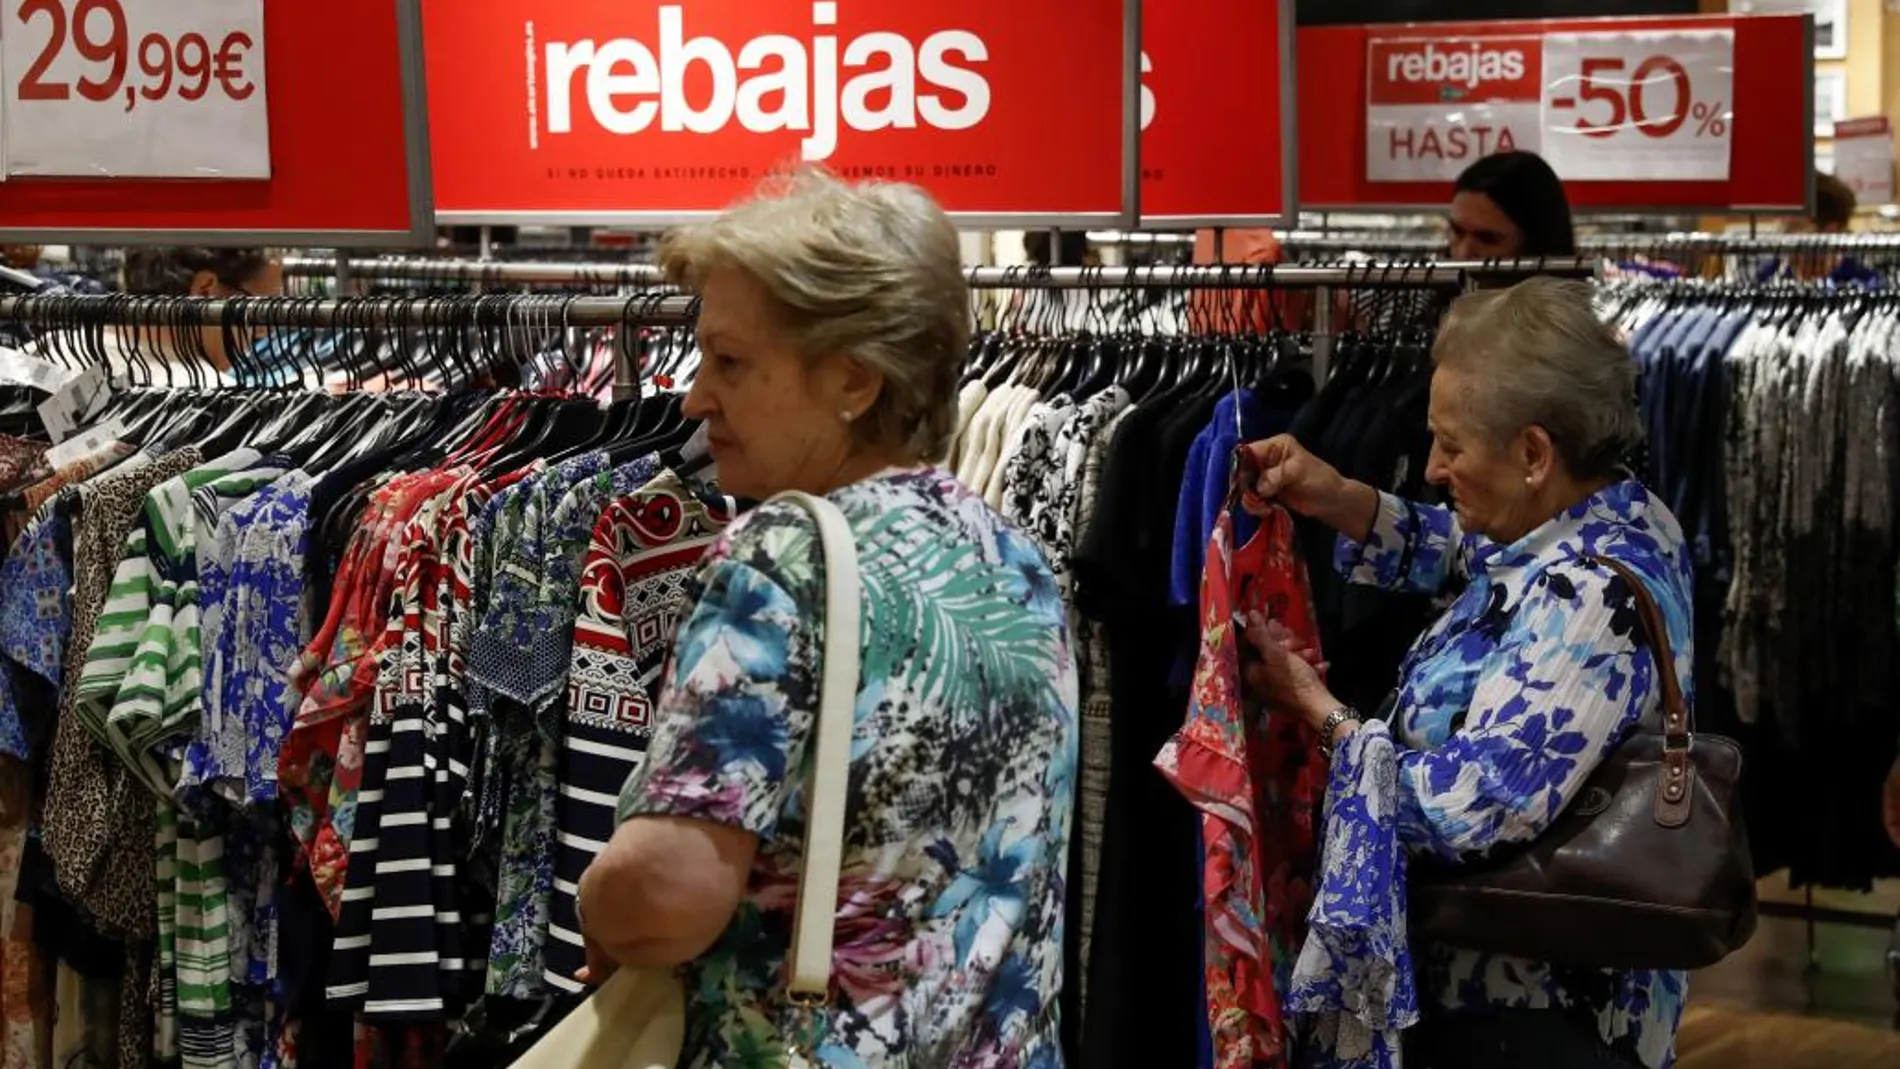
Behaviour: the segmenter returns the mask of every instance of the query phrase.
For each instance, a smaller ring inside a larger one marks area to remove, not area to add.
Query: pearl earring
[[[850,423],[855,419],[855,413],[845,410],[839,413],[840,418],[843,422]]]
[[[1528,486],[1534,484],[1534,476],[1526,476],[1525,480],[1525,484]]]

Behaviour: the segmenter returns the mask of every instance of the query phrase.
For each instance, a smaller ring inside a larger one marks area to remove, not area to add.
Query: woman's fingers
[[[1255,485],[1255,494],[1265,501],[1272,501],[1285,490],[1290,473],[1288,464],[1296,454],[1298,446],[1290,436],[1282,435],[1264,441],[1251,443],[1247,446],[1260,472]]]

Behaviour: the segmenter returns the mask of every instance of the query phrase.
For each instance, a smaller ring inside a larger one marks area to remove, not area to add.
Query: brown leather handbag
[[[1478,863],[1454,868],[1415,863],[1410,884],[1409,920],[1415,939],[1558,964],[1610,968],[1694,969],[1712,965],[1744,945],[1754,932],[1757,916],[1755,878],[1740,810],[1741,751],[1727,738],[1693,733],[1662,614],[1642,580],[1629,567],[1602,557],[1584,557],[1620,573],[1633,592],[1662,688],[1663,731],[1647,723],[1606,757],[1559,818],[1535,842],[1501,851]]]

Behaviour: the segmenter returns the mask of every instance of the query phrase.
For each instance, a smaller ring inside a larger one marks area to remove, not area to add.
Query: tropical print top
[[[1661,702],[1656,663],[1641,627],[1633,591],[1621,576],[1583,556],[1613,558],[1639,575],[1665,619],[1684,696],[1693,703],[1691,563],[1676,517],[1633,478],[1612,484],[1508,546],[1463,533],[1451,511],[1386,496],[1367,542],[1340,541],[1337,566],[1352,581],[1411,591],[1437,591],[1459,577],[1468,583],[1450,610],[1415,643],[1403,665],[1390,724],[1370,723],[1338,747],[1329,788],[1321,885],[1294,986],[1293,1009],[1325,1020],[1319,1029],[1342,1057],[1308,1064],[1390,1065],[1391,1033],[1423,1011],[1450,1014],[1493,1007],[1557,1009],[1596,1030],[1613,1050],[1652,1069],[1670,1066],[1686,993],[1685,973],[1572,968],[1428,945],[1417,947],[1416,1008],[1404,912],[1406,860],[1419,855],[1452,863],[1483,855],[1499,845],[1532,841],[1561,813],[1605,756],[1643,721],[1657,722]]]
[[[689,1031],[683,1065],[731,1067],[783,1065],[788,1039],[811,1041],[819,1063],[830,1066],[1061,1066],[1058,1032],[1066,864],[1078,757],[1077,675],[1062,603],[1041,552],[948,473],[934,469],[888,473],[832,493],[855,534],[863,583],[862,679],[857,700],[831,1004],[808,1026],[782,997],[804,827],[810,739],[818,707],[826,584],[815,525],[797,505],[767,504],[734,525],[710,551],[698,581],[694,606],[678,633],[645,764],[625,785],[618,816],[681,815],[748,830],[762,839],[748,896],[718,944],[688,969]]]

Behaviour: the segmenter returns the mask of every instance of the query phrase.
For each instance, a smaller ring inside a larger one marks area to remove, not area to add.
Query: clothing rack
[[[1603,255],[1639,250],[1651,254],[1754,255],[1835,252],[1900,252],[1900,232],[1736,235],[1701,232],[1629,232],[1579,235],[1577,243],[1581,253]],[[1287,249],[1318,252],[1429,253],[1444,250],[1445,241],[1442,236],[1383,232],[1276,231],[1276,235]]]
[[[968,270],[968,282],[977,289],[1087,289],[1132,288],[1220,289],[1346,287],[1356,288],[1421,287],[1460,289],[1489,281],[1545,274],[1585,277],[1595,274],[1595,261],[1583,258],[1544,258],[1535,260],[1416,263],[1364,263],[1344,265],[1190,265],[1127,267],[973,267]],[[598,262],[557,263],[416,258],[329,258],[291,257],[284,262],[285,274],[294,277],[328,277],[343,269],[354,279],[390,281],[462,281],[495,284],[589,285],[663,285],[659,267],[649,264]]]
[[[1798,294],[1800,306],[1817,309],[1877,308],[1890,305],[1892,298],[1888,292],[1822,285],[1801,286],[1780,282],[1760,283],[1708,282],[1692,279],[1656,280],[1633,278],[1607,284],[1608,294],[1626,293],[1639,300],[1652,295],[1680,297],[1689,305],[1697,301],[1721,302],[1772,301]],[[1816,904],[1815,880],[1804,880],[1800,899],[1759,902],[1759,913],[1764,917],[1802,922],[1807,950],[1806,972],[1816,974],[1824,968],[1818,950],[1818,926],[1822,924],[1848,928],[1893,932],[1894,942],[1888,956],[1894,998],[1900,1003],[1900,918],[1891,913]],[[1730,242],[1751,251],[1776,251],[1826,249],[1839,252],[1857,249],[1900,249],[1900,235],[1784,235]],[[1666,235],[1692,247],[1703,239],[1720,240],[1715,235]],[[1640,360],[1644,356],[1641,342],[1632,345]],[[1900,1010],[1895,1011],[1895,1027],[1900,1029]],[[1883,771],[1891,754],[1881,764]]]
[[[655,287],[665,282],[657,265],[643,263],[475,260],[417,257],[388,257],[366,258],[301,256],[284,259],[284,270],[287,277],[321,278],[325,277],[374,282],[468,282],[480,285],[609,285]]]
[[[689,327],[697,318],[698,299],[674,293],[649,293],[625,297],[502,295],[455,297],[264,298],[245,297],[204,300],[68,294],[0,297],[0,320],[48,330],[101,328],[119,326],[160,326],[183,331],[221,327],[229,333],[257,327],[300,328],[309,330],[432,329],[506,330],[529,327],[593,328],[608,327]],[[638,374],[631,348],[621,345],[615,362],[614,395],[618,399],[639,396]]]
[[[973,290],[1100,290],[1123,289],[1250,290],[1300,289],[1314,291],[1314,372],[1324,379],[1336,337],[1334,289],[1435,289],[1452,293],[1509,284],[1534,275],[1594,278],[1598,264],[1588,258],[1539,258],[1535,260],[1304,265],[1189,265],[1109,267],[971,267],[966,275]],[[416,258],[332,259],[303,257],[285,261],[286,275],[397,281],[462,281],[493,285],[592,285],[661,286],[665,283],[656,265],[623,263],[543,263]],[[615,298],[578,298],[576,307],[596,308],[587,301],[614,303]],[[603,310],[609,323],[621,321]]]
[[[246,297],[199,300],[61,295],[0,297],[0,320],[47,328],[93,325],[114,326],[149,325],[161,322],[154,309],[183,314],[187,326],[259,326],[316,329],[399,329],[445,327],[505,327],[540,324],[588,327],[627,325],[684,327],[696,319],[697,299],[675,294],[657,294],[631,297],[604,297],[516,295],[477,297],[388,298],[380,297],[307,299]]]

